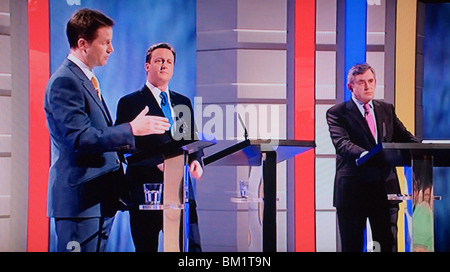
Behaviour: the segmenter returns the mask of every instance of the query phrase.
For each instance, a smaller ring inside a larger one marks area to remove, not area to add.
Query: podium
[[[262,250],[265,252],[275,252],[277,248],[276,211],[276,195],[277,191],[276,168],[277,163],[286,160],[315,147],[314,141],[282,140],[251,140],[247,139],[237,143],[234,141],[222,141],[227,147],[203,159],[204,165],[229,166],[262,166],[263,195],[262,228]]]
[[[408,236],[410,240],[410,251],[434,251],[434,221],[433,208],[434,200],[440,198],[434,196],[433,183],[433,166],[444,167],[450,166],[450,144],[442,143],[381,143],[368,152],[369,153],[356,161],[358,166],[377,163],[388,163],[392,166],[410,166],[412,169],[412,195],[388,195],[388,200],[412,200],[412,222],[408,222]]]
[[[163,155],[164,159],[164,178],[162,200],[162,205],[146,205],[144,204],[139,206],[139,210],[163,210],[163,252],[177,252],[181,251],[188,252],[189,248],[188,238],[189,230],[189,174],[188,155],[215,144],[216,141],[202,140],[190,140],[170,141],[152,150],[141,150],[132,155],[127,158],[127,164],[145,164],[146,161],[153,161],[155,157]]]

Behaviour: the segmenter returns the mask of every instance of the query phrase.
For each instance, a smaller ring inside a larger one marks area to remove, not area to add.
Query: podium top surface
[[[126,159],[128,164],[138,163],[159,156],[168,157],[175,156],[184,152],[191,154],[213,145],[216,144],[216,140],[209,140],[201,139],[199,140],[184,140],[176,141],[174,140],[166,143],[156,148],[149,150],[140,150],[130,156]]]
[[[205,165],[210,164],[224,166],[257,166],[261,165],[262,159],[262,153],[269,152],[275,152],[277,156],[277,163],[293,157],[298,154],[302,153],[315,147],[314,141],[284,140],[250,140],[249,139],[239,142],[230,140],[228,141],[220,141],[221,144],[227,146],[226,148],[203,159]]]
[[[394,166],[411,166],[411,161],[414,159],[418,159],[433,160],[433,166],[450,166],[450,143],[380,143],[366,155],[358,160],[357,164],[360,165],[368,163],[373,160],[379,159],[379,154],[381,154],[383,159]]]

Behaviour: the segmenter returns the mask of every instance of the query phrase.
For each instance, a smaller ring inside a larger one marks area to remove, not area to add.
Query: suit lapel
[[[100,108],[101,109],[108,124],[110,127],[112,124],[112,119],[106,104],[103,98],[103,101],[98,97],[97,92],[93,87],[92,83],[89,80],[80,68],[70,60],[66,59],[67,65],[69,68],[82,82],[83,87],[87,90],[91,97]]]
[[[141,89],[141,93],[145,106],[146,104],[149,108],[149,113],[146,115],[155,115],[164,117],[164,114],[158,103],[150,90],[147,86],[144,86],[142,90]]]
[[[378,134],[378,143],[384,142],[386,137],[386,123],[385,119],[386,115],[382,109],[381,104],[377,103],[379,102],[375,100],[373,100],[374,110],[377,128]]]
[[[376,144],[369,127],[366,121],[359,110],[355,103],[351,98],[347,103],[347,108],[350,118],[362,128],[364,133],[374,146]]]

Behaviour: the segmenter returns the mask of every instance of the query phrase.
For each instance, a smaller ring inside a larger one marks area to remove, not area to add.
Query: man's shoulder
[[[143,99],[141,98],[143,93],[143,88],[141,88],[141,89],[133,91],[132,92],[125,95],[120,98],[120,101],[139,100]]]
[[[328,112],[339,112],[344,110],[353,102],[350,100],[342,102],[341,102],[334,105],[328,109]]]
[[[373,100],[374,107],[381,107],[385,109],[390,109],[394,108],[394,105],[388,102],[376,99]]]
[[[172,101],[173,102],[177,104],[190,104],[190,98],[180,93],[173,90],[169,90]]]

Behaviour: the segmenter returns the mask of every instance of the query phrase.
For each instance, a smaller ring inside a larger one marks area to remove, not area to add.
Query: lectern
[[[155,157],[163,155],[164,159],[164,177],[162,201],[162,205],[146,205],[144,204],[139,206],[139,210],[163,210],[163,252],[177,252],[181,251],[188,252],[189,216],[189,174],[188,155],[215,144],[215,141],[206,140],[200,137],[200,140],[190,140],[170,141],[154,150],[142,150],[128,157],[127,164],[136,164],[145,163],[146,160],[152,161]]]
[[[237,143],[233,141],[227,141],[226,148],[203,159],[205,165],[230,166],[262,166],[263,194],[262,245],[263,252],[272,252],[276,251],[277,242],[276,219],[276,195],[277,191],[276,170],[277,163],[293,157],[298,154],[302,153],[315,147],[314,141],[282,140],[251,140],[247,139]]]
[[[450,144],[440,143],[380,143],[367,154],[357,161],[357,165],[369,164],[379,162],[386,162],[393,166],[411,166],[412,170],[412,195],[388,195],[389,200],[412,200],[413,207],[412,220],[408,225],[409,236],[411,240],[410,247],[410,251],[434,251],[434,233],[433,228],[434,224],[433,207],[434,200],[439,198],[434,196],[433,187],[433,166],[445,167],[450,166]]]

